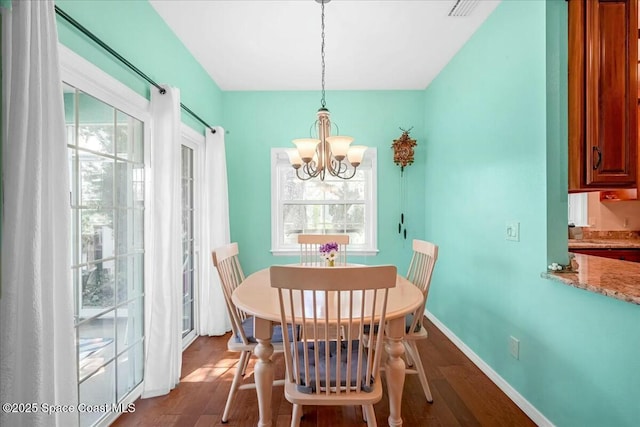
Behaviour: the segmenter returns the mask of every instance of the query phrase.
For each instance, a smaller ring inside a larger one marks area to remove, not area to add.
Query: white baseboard
[[[449,329],[433,315],[430,311],[426,310],[425,313],[426,317],[464,354],[493,382],[534,422],[539,426],[544,427],[553,427],[554,425],[503,378],[486,363]]]

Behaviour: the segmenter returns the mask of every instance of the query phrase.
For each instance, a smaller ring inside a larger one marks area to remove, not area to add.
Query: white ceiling
[[[320,46],[321,42],[320,18],[322,6],[314,0],[271,1],[267,0],[150,0],[151,4],[222,90],[315,90],[320,88],[321,80]],[[353,0],[334,0],[325,5],[326,71],[326,90],[387,90],[424,89],[464,44],[498,4],[500,0],[460,0],[473,8],[468,16],[447,16],[457,0],[395,0],[381,1]]]

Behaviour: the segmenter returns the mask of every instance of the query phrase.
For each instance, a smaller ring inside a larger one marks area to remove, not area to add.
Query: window
[[[77,373],[79,404],[100,405],[102,411],[78,412],[79,426],[106,425],[120,414],[111,410],[115,405],[129,403],[139,396],[143,379],[144,357],[144,284],[146,177],[145,147],[148,142],[148,101],[122,86],[112,78],[61,46],[61,58],[70,181],[71,239],[71,276],[75,299],[74,312],[78,368]]]
[[[193,150],[183,145],[181,148],[182,158],[181,166],[182,200],[182,216],[183,276],[182,290],[183,300],[183,321],[182,334],[183,338],[189,334],[194,328],[193,318],[194,298],[194,282],[195,278],[194,269],[194,235],[193,231],[194,217],[193,190],[194,181],[193,168]]]
[[[349,253],[361,255],[372,255],[377,252],[376,233],[376,215],[377,211],[376,196],[376,148],[369,148],[354,178],[348,180],[327,176],[323,182],[318,179],[303,181],[297,178],[295,170],[291,167],[284,148],[273,148],[272,153],[272,252],[276,255],[295,255],[299,253],[297,235],[303,233],[332,234],[345,233],[350,235]]]
[[[568,196],[568,223],[579,227],[582,226],[588,226],[587,210],[588,202],[588,193],[570,193]]]
[[[126,394],[142,381],[143,351],[143,321],[144,191],[143,131],[142,122],[66,84],[65,89],[65,110],[69,112],[67,119],[67,139],[71,180],[72,242],[72,274],[76,299],[76,322],[79,394],[81,403],[98,404],[121,402]],[[81,425],[93,425],[103,414],[97,412],[80,414]]]
[[[196,339],[195,323],[197,306],[200,272],[199,268],[200,240],[200,229],[201,219],[199,198],[193,196],[200,193],[204,142],[204,136],[183,124],[181,139],[181,178],[182,230],[183,278],[180,284],[183,307],[183,324],[182,328],[183,344],[183,350]]]

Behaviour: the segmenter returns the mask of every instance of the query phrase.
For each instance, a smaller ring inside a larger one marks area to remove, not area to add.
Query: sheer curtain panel
[[[200,265],[201,265],[201,280],[199,280],[200,293],[197,329],[198,335],[221,335],[230,330],[231,326],[227,312],[219,281],[219,276],[212,262],[211,253],[214,248],[230,243],[230,236],[227,177],[224,132],[223,127],[215,127],[216,134],[206,130],[205,151],[205,161],[203,185],[203,215],[202,234],[201,239],[202,245]]]
[[[66,138],[64,123],[62,85],[60,76],[54,6],[54,1],[14,1],[12,9],[2,9],[2,170],[3,186],[2,263],[0,305],[0,402],[5,403],[72,405],[74,412],[45,414],[40,406],[30,413],[0,413],[0,426],[74,426],[78,424],[76,355],[74,341],[72,288],[70,279],[69,232],[70,217]]]
[[[182,279],[181,198],[180,178],[181,140],[181,123],[180,94],[179,89],[163,86],[167,93],[161,95],[155,87],[151,87],[151,102],[152,124],[150,169],[151,181],[149,250],[145,253],[149,256],[145,261],[145,325],[146,337],[143,397],[151,397],[166,394],[179,383],[181,368],[182,346]]]

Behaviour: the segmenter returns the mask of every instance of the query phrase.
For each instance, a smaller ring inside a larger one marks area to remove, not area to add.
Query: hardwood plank
[[[153,425],[160,427],[177,427],[178,425],[177,423],[179,419],[179,415],[165,414],[159,414],[154,418]]]
[[[195,427],[209,427],[214,426],[220,424],[220,417],[219,417],[212,415],[200,415],[194,426]]]
[[[458,425],[466,427],[471,427],[480,426],[475,414],[465,403],[446,380],[435,380],[433,382],[438,394],[444,401],[448,410],[453,416],[455,420],[450,420],[448,421],[454,423],[449,425]],[[434,397],[434,407],[435,405],[435,395]]]
[[[418,348],[430,385],[434,400],[431,404],[426,401],[417,375],[406,375],[402,406],[404,426],[418,427],[529,426],[535,425],[525,414],[431,323],[426,321],[429,338],[418,343]],[[218,426],[256,426],[258,421],[257,397],[254,389],[238,390],[228,424],[222,424],[221,419],[236,365],[238,361],[236,354],[227,350],[228,334],[220,337],[199,337],[183,354],[182,378],[180,384],[166,396],[136,400],[136,412],[123,414],[111,425],[118,426],[156,427],[161,426],[189,427]],[[305,407],[301,427],[363,427],[361,407],[311,407]],[[277,427],[285,427],[290,425],[292,406],[285,398],[281,387],[275,387],[272,396],[272,424]],[[386,390],[382,400],[374,406],[378,425],[386,426],[389,412]],[[275,378],[284,378],[284,362],[282,354],[275,354],[274,358]],[[253,369],[256,358],[252,358],[242,383],[253,382]],[[383,374],[382,380],[385,391],[386,386]]]
[[[481,376],[466,366],[443,367],[442,369],[447,381],[465,403],[472,412],[481,425],[501,426],[524,425],[535,425],[533,422],[525,423],[526,417],[519,417],[517,412],[511,411],[509,407],[505,407],[504,402],[499,401],[502,393],[488,378],[477,378]]]
[[[439,396],[433,385],[431,380],[430,385],[433,398],[437,400],[440,404],[434,404],[428,403],[422,391],[420,382],[417,375],[410,375],[406,377],[404,391],[403,395],[402,410],[403,421],[406,426],[457,426],[458,424],[454,416],[448,410],[448,406],[441,404],[443,401]],[[388,417],[388,409],[385,409],[384,414]],[[386,418],[384,421],[382,425],[386,425]],[[378,407],[376,407],[376,414],[378,411]],[[387,399],[385,394],[384,399]]]

